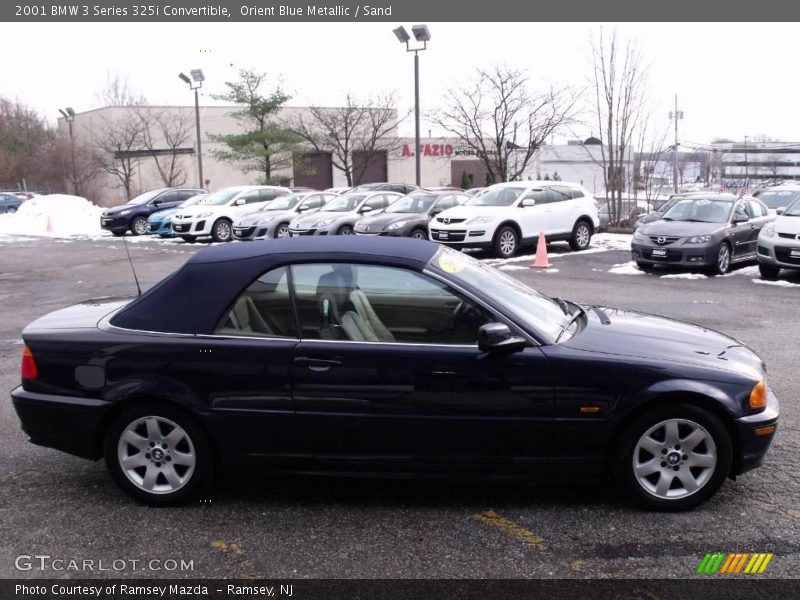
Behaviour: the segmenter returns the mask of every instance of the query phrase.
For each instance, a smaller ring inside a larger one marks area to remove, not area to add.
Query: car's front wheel
[[[411,232],[410,237],[414,239],[424,240],[428,240],[428,235],[425,230],[421,228],[417,228]]]
[[[167,405],[146,403],[135,406],[124,411],[112,419],[105,438],[104,449],[105,460],[110,474],[121,489],[136,500],[152,505],[163,506],[184,503],[195,496],[211,482],[214,469],[214,458],[207,435],[195,421],[180,409]]]
[[[758,265],[760,274],[762,279],[769,280],[773,280],[777,279],[781,268],[771,265],[761,263]]]
[[[232,238],[232,229],[230,220],[223,218],[216,221],[212,227],[212,237],[215,242],[229,242]]]
[[[710,267],[709,272],[710,275],[724,275],[729,271],[731,264],[731,246],[726,242],[722,242],[719,247],[718,250],[715,263]]]
[[[721,486],[730,470],[732,461],[732,444],[730,436],[724,425],[717,416],[696,406],[687,404],[674,404],[659,407],[644,414],[629,426],[623,434],[616,453],[615,475],[618,483],[637,503],[654,510],[675,511],[690,509],[710,498]]]
[[[130,228],[132,233],[137,236],[143,235],[148,232],[148,223],[146,218],[140,216],[135,218],[131,221]]]
[[[518,250],[519,238],[515,229],[509,225],[505,225],[500,228],[495,235],[493,243],[495,254],[501,258],[509,258],[514,256]]]
[[[577,251],[587,250],[590,245],[592,234],[592,228],[584,219],[576,223],[569,243],[572,250]]]
[[[354,235],[354,232],[352,227],[348,225],[342,225],[344,226],[340,227],[336,233],[338,235]]]
[[[286,238],[290,237],[289,228],[289,223],[280,223],[276,228],[274,234],[274,238]]]

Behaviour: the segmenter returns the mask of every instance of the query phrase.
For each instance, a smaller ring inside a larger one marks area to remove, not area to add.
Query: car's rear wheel
[[[338,235],[354,235],[354,232],[352,227],[348,225],[344,225],[338,229],[337,234]]]
[[[193,243],[197,240],[197,236],[187,235],[183,235],[179,237],[188,243]]]
[[[208,438],[203,429],[189,416],[180,409],[167,405],[146,403],[129,408],[112,419],[105,438],[104,449],[105,460],[110,474],[123,491],[138,501],[157,506],[175,505],[188,501],[209,484],[213,476],[214,458]]]
[[[629,426],[622,436],[616,455],[615,475],[618,483],[637,503],[654,510],[675,511],[690,509],[710,498],[721,486],[730,470],[732,459],[732,444],[730,436],[724,425],[717,416],[696,406],[687,404],[673,404],[659,407],[646,413]]]
[[[710,275],[724,275],[729,271],[731,263],[731,246],[726,242],[722,242],[719,247],[714,265],[710,267],[709,272]]]
[[[762,279],[769,280],[773,280],[777,279],[781,268],[771,265],[761,263],[758,265],[760,274]]]
[[[143,235],[147,233],[149,229],[147,219],[143,217],[139,216],[134,218],[131,222],[130,227],[132,234],[138,236]]]
[[[410,237],[414,239],[427,240],[428,236],[427,232],[424,229],[418,228],[411,231]]]
[[[515,229],[509,225],[505,225],[500,228],[495,235],[493,244],[494,250],[496,255],[502,258],[509,258],[514,256],[518,249],[519,241],[519,237]]]
[[[587,250],[590,245],[592,234],[592,228],[588,222],[584,220],[580,220],[575,224],[571,238],[569,243],[572,250],[577,251]]]
[[[215,242],[229,242],[232,238],[232,230],[231,221],[224,218],[220,218],[212,225],[212,237]]]
[[[274,238],[286,238],[290,237],[289,228],[289,223],[280,223],[276,228],[274,234]]]

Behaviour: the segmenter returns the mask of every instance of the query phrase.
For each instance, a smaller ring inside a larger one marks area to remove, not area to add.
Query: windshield
[[[800,190],[764,190],[758,197],[768,208],[773,209],[784,207],[786,207],[800,197]]]
[[[467,201],[464,205],[469,206],[493,206],[498,207],[511,206],[527,188],[519,187],[499,187],[497,188],[491,188],[479,195],[473,197]]]
[[[366,198],[366,194],[354,195],[349,195],[337,197],[322,208],[322,212],[349,212],[355,209],[362,200]]]
[[[787,208],[783,214],[785,216],[800,217],[800,198],[794,202]]]
[[[209,195],[198,203],[202,205],[224,205],[244,190],[240,188],[228,188],[216,192]]]
[[[427,211],[436,199],[437,195],[427,194],[412,194],[401,198],[396,201],[387,209],[383,212],[390,213],[423,213]]]
[[[300,195],[285,195],[275,199],[260,209],[260,211],[289,210],[295,207],[300,200]]]
[[[132,205],[141,205],[145,204],[152,199],[163,192],[163,190],[155,190],[146,192],[128,201],[127,204]]]
[[[183,202],[180,206],[182,208],[191,206],[197,204],[207,197],[208,197],[208,194],[199,194],[192,197]]]
[[[671,209],[666,212],[662,218],[665,220],[678,221],[720,223],[724,223],[728,221],[733,202],[729,200],[702,198],[681,198]]]
[[[490,291],[492,298],[537,331],[547,343],[554,343],[559,335],[570,322],[571,317],[565,313],[557,302],[539,293],[521,282],[490,266],[462,253],[446,247],[441,247],[429,262],[428,266],[444,272],[476,289]]]

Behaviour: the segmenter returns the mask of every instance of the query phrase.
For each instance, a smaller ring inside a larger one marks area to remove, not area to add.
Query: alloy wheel
[[[147,233],[148,229],[148,224],[146,220],[140,217],[139,217],[134,220],[132,225],[133,227],[133,232],[137,235],[143,235]]]
[[[516,237],[513,231],[506,229],[501,234],[499,240],[499,246],[501,251],[503,255],[508,256],[514,253],[516,246]]]
[[[196,465],[196,451],[191,439],[186,431],[174,421],[161,416],[145,416],[132,421],[121,433],[117,446],[117,459],[122,472],[133,485],[149,494],[169,494],[181,489],[190,481]]]
[[[718,456],[716,444],[707,430],[696,422],[686,419],[675,418],[662,421],[652,426],[639,438],[633,453],[633,470],[637,482],[645,491],[662,500],[676,500],[690,496],[705,486],[713,476],[717,465]]]
[[[415,239],[426,240],[427,236],[424,231],[419,230],[415,230],[417,231],[412,232],[411,237]]]
[[[730,262],[731,258],[730,254],[730,250],[727,244],[721,244],[718,255],[717,268],[719,273],[723,274],[727,272],[730,266]]]
[[[590,240],[590,232],[588,226],[585,224],[581,223],[578,227],[576,231],[576,238],[578,245],[581,249],[588,247]]]
[[[352,228],[348,226],[344,226],[339,230],[338,234],[341,235],[354,235],[354,232]]]
[[[282,224],[277,228],[275,238],[286,238],[290,237],[288,224]]]
[[[229,241],[231,237],[231,228],[230,224],[226,221],[223,220],[218,222],[215,226],[216,237],[218,241]]]

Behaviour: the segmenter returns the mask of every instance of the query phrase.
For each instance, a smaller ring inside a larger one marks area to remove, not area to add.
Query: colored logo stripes
[[[696,570],[696,574],[762,574],[773,557],[773,553],[727,553],[718,552],[714,553],[706,553]]]

